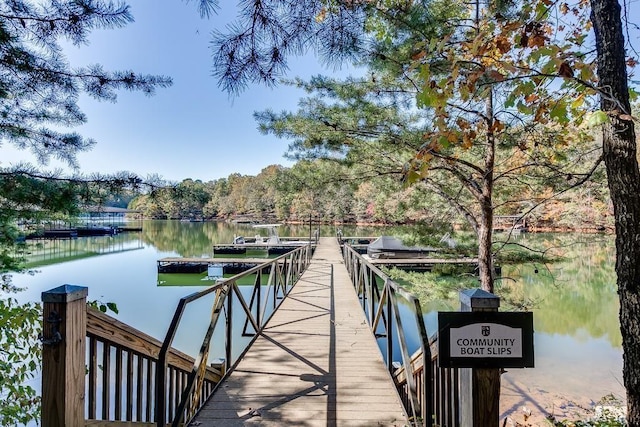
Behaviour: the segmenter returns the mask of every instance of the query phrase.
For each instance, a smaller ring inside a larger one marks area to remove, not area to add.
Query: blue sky
[[[201,19],[194,1],[188,3],[178,0],[131,0],[129,4],[136,21],[122,29],[94,31],[88,46],[67,49],[66,54],[73,67],[99,63],[109,70],[124,69],[142,73],[166,75],[173,78],[174,85],[167,89],[159,89],[152,98],[136,92],[119,92],[117,103],[99,102],[83,96],[78,104],[88,117],[88,123],[75,129],[84,136],[95,138],[99,142],[91,151],[78,155],[82,173],[130,171],[143,176],[158,174],[165,179],[175,181],[190,178],[206,181],[225,177],[234,172],[256,176],[264,167],[273,164],[291,165],[283,156],[289,142],[258,133],[252,113],[269,108],[279,111],[295,109],[302,92],[280,85],[275,88],[253,85],[234,99],[218,88],[217,81],[211,76],[212,66],[210,46],[212,30],[230,23],[237,12],[235,1],[221,1],[222,9],[209,19]],[[289,77],[309,77],[318,73],[348,75],[346,71],[323,68],[313,56],[291,59]],[[1,166],[32,159],[28,153],[13,149],[10,144],[2,144]],[[62,165],[52,161],[49,167],[54,168]]]

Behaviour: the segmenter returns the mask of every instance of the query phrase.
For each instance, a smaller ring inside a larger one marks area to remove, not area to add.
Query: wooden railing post
[[[460,384],[461,426],[488,427],[495,427],[499,425],[500,374],[500,369],[461,368],[459,372]],[[500,303],[500,298],[493,294],[480,289],[468,289],[460,292],[461,311],[465,312],[474,311],[498,311]]]
[[[85,396],[86,310],[86,299],[89,288],[72,285],[64,285],[42,293],[43,311],[42,387],[42,402],[41,417],[42,427],[84,426]]]

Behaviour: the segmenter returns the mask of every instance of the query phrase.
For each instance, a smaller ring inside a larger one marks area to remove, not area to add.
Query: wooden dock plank
[[[330,426],[408,426],[407,418],[374,337],[367,325],[360,305],[343,263],[338,244],[334,238],[321,238],[308,269],[237,367],[197,415],[192,425],[215,426],[261,425]],[[331,276],[333,266],[333,282]]]

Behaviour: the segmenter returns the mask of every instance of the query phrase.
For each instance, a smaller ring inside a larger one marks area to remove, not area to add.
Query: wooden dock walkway
[[[309,267],[231,375],[227,378],[192,422],[191,426],[230,426],[251,425],[284,426],[404,426],[409,424],[396,390],[373,335],[369,328],[343,262],[339,246],[335,238],[321,238]]]

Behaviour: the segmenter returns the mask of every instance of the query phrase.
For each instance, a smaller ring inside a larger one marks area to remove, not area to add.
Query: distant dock
[[[408,258],[404,259],[396,258],[372,258],[366,255],[362,256],[373,265],[385,267],[394,267],[414,271],[431,271],[436,266],[448,265],[467,266],[477,268],[478,264],[478,258]]]
[[[229,257],[199,258],[165,258],[158,260],[158,273],[194,273],[199,274],[207,271],[208,265],[222,265],[225,273],[239,273],[266,262],[268,258],[260,256],[280,255],[295,249],[300,245],[289,243],[284,240],[278,245],[270,245],[263,243],[257,243],[249,242],[241,244],[217,244],[212,247],[214,255],[224,255]],[[348,243],[369,262],[378,267],[395,268],[412,271],[432,271],[434,267],[447,265],[468,267],[472,271],[478,268],[478,259],[469,257],[448,258],[428,257],[373,257],[366,255],[368,244],[374,241],[377,237],[342,237],[340,243]]]
[[[243,238],[244,243],[217,244],[213,245],[213,254],[226,255],[263,255],[282,255],[294,250],[299,247],[308,243],[308,241],[303,241],[296,237],[278,237],[278,243],[260,242],[256,242],[256,238]]]
[[[188,273],[199,274],[207,271],[209,265],[218,265],[223,267],[224,273],[229,273],[236,274],[247,270],[256,266],[271,261],[267,258],[190,258],[168,257],[157,260],[157,265],[158,273]]]
[[[26,239],[74,239],[80,237],[109,236],[116,235],[123,232],[141,232],[143,227],[125,226],[88,226],[86,227],[79,227],[57,228],[44,229],[30,234],[26,236]]]
[[[246,243],[244,244],[218,244],[213,246],[213,253],[223,255],[249,255],[253,254],[276,255],[280,255],[285,254],[299,247],[301,245],[289,245],[285,244],[275,245],[269,245],[257,243]]]

